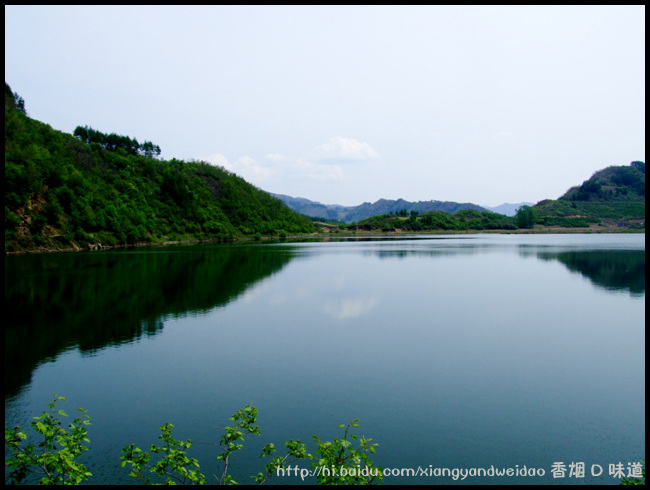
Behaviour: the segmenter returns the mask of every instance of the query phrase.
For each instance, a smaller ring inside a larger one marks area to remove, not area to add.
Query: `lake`
[[[68,399],[58,405],[74,418],[75,408],[84,407],[92,418],[90,450],[84,455],[94,483],[135,483],[119,465],[122,446],[134,443],[144,449],[157,440],[161,423],[173,422],[175,438],[194,441],[189,454],[199,460],[207,477],[220,472],[213,443],[218,442],[229,416],[249,403],[258,408],[262,437],[247,436],[243,452],[233,455],[232,475],[242,484],[263,468],[258,451],[268,441],[281,449],[286,439],[301,439],[313,453],[312,434],[330,440],[343,434],[336,426],[360,418],[358,433],[379,444],[373,462],[390,469],[410,468],[420,474],[387,476],[385,483],[613,484],[621,480],[609,475],[610,465],[645,460],[645,234],[583,235],[464,235],[295,243],[207,244],[5,257],[5,426],[29,426],[32,417],[44,411],[55,391]],[[462,481],[458,470],[513,468],[514,476],[468,476]],[[273,477],[269,483],[302,483],[299,476]],[[570,464],[585,466],[585,476],[570,475]],[[537,470],[535,477],[522,474],[523,468]],[[565,475],[552,469],[565,465]]]

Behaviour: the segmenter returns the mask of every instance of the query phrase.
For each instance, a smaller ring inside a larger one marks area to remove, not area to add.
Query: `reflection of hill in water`
[[[261,246],[195,246],[139,251],[101,252],[77,254],[49,254],[5,257],[5,397],[14,394],[30,379],[32,370],[40,363],[72,347],[88,352],[155,334],[162,329],[164,317],[203,313],[230,302],[254,283],[278,271],[288,263],[294,255],[291,248],[283,247],[284,253],[267,253]]]
[[[523,256],[533,256],[545,261],[557,260],[566,266],[570,271],[582,274],[597,286],[610,290],[628,291],[633,295],[645,294],[645,250],[592,250],[550,251],[533,246],[518,247],[518,251]],[[445,256],[468,255],[504,250],[502,246],[487,244],[468,244],[449,247],[439,246],[419,249],[403,248],[368,250],[366,254],[373,254],[383,259],[398,258],[402,259],[411,256],[427,256],[432,258]]]
[[[572,251],[553,253],[539,252],[538,257],[543,260],[557,260],[564,264],[570,271],[579,273],[591,280],[596,285],[611,290],[629,291],[632,295],[645,294],[645,250],[611,250],[609,251]]]

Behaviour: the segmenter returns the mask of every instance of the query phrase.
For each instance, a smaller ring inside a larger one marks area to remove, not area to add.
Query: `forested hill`
[[[548,226],[584,226],[597,224],[599,228],[645,230],[645,163],[641,161],[633,161],[627,166],[611,166],[596,172],[580,185],[571,188],[556,200],[544,200],[534,206],[538,223]]]
[[[75,136],[55,130],[48,125],[29,118],[25,109],[25,103],[5,82],[5,251],[81,248],[180,240],[225,239],[243,236],[281,236],[314,231],[314,225],[306,218],[291,210],[279,200],[224,169],[203,162],[159,159],[160,147],[148,141],[139,144],[135,138],[100,132],[86,126],[76,128]]]
[[[611,166],[596,172],[580,186],[571,187],[559,200],[584,201],[645,201],[645,162],[634,161],[628,166]]]
[[[451,213],[434,210],[421,213],[416,210],[387,213],[362,220],[352,225],[348,225],[348,229],[389,232],[441,231],[479,231],[483,230],[556,232],[573,230],[596,232],[645,231],[645,162],[634,161],[628,166],[611,166],[597,172],[580,186],[573,187],[557,200],[544,200],[532,206],[526,205],[521,206],[514,217],[491,212],[468,209],[455,211]]]

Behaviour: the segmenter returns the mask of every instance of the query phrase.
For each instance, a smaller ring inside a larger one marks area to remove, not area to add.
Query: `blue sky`
[[[160,144],[164,158],[198,159],[224,166],[264,190],[330,203],[354,205],[379,199],[446,200],[490,205],[555,198],[604,167],[645,159],[645,6],[567,7],[266,7],[254,6],[172,7],[111,7],[5,6],[5,81],[25,99],[28,115],[70,134],[79,124]]]

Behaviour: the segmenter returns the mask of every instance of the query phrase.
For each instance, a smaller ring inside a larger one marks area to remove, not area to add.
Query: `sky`
[[[262,190],[332,204],[353,205],[385,199],[464,201],[487,206],[555,199],[602,168],[645,159],[645,6],[483,7],[220,6],[192,7],[5,6],[5,80],[23,99],[29,116],[70,134],[78,124],[154,142],[162,148],[161,159],[204,160],[236,173]]]

